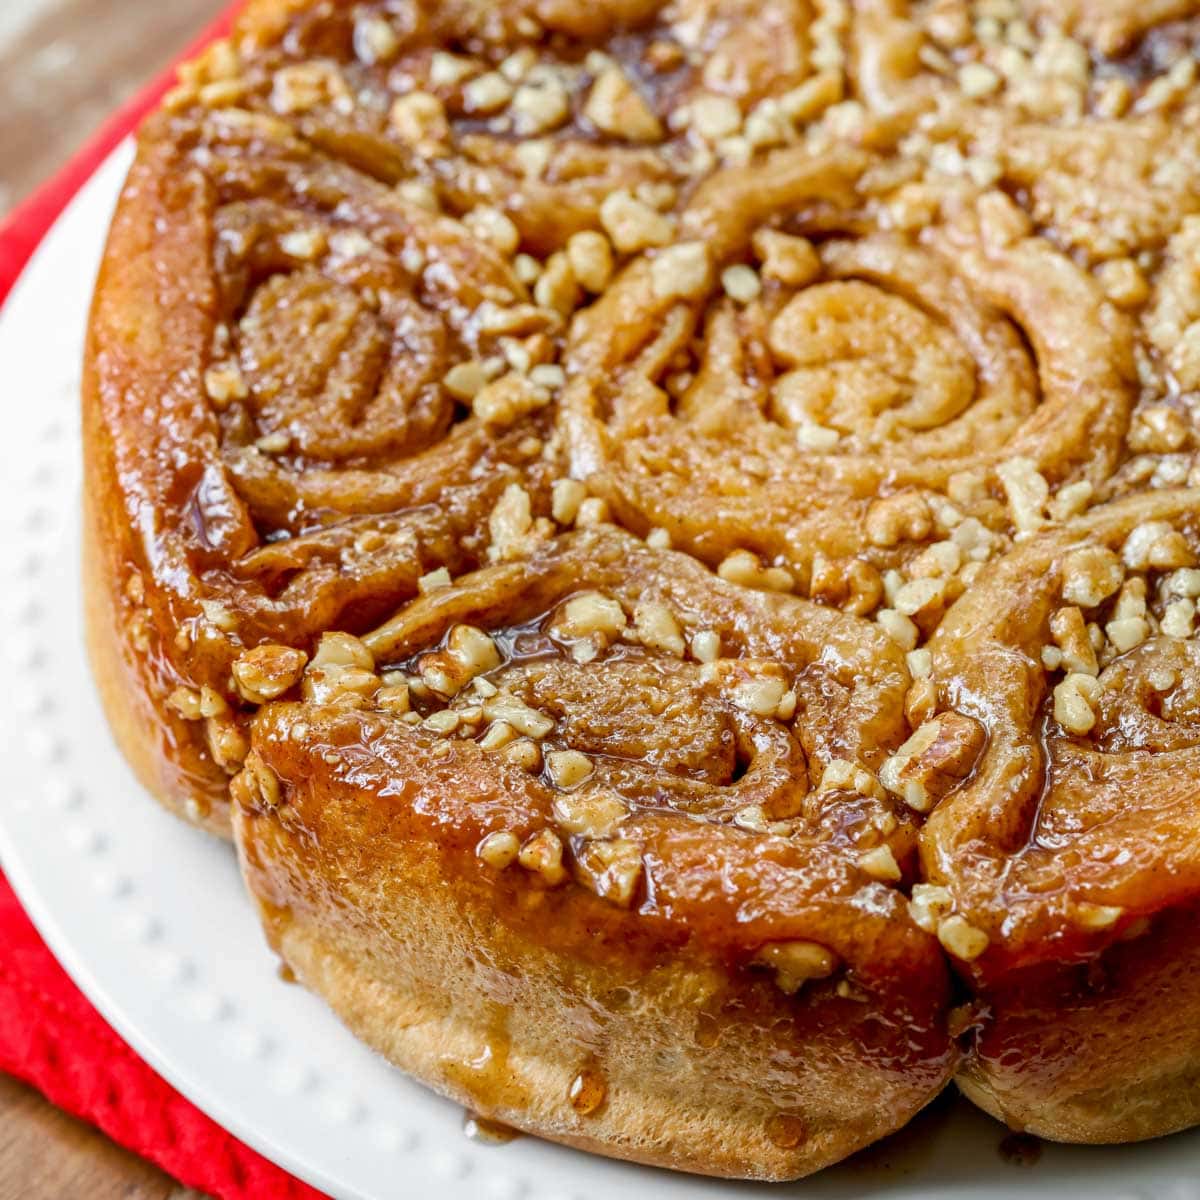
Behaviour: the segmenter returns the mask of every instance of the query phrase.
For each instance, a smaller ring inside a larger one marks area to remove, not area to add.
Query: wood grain
[[[165,67],[223,7],[222,0],[0,0],[0,207],[0,216],[64,164],[91,132],[118,105]],[[96,1130],[53,1108],[27,1086],[0,1075],[0,1200],[199,1200],[198,1194],[181,1187],[156,1168],[118,1147]]]
[[[0,1200],[195,1200],[200,1200],[199,1194],[181,1187],[153,1166],[130,1155],[89,1126],[51,1107],[36,1092],[8,1077],[0,1076]]]
[[[61,166],[96,127],[118,105],[172,60],[224,6],[221,0],[0,0],[6,10],[0,32],[10,30],[0,43],[0,215]]]

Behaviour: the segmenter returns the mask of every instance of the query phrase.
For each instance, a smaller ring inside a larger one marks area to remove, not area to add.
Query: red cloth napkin
[[[97,1126],[117,1142],[159,1165],[183,1184],[224,1200],[321,1200],[321,1194],[297,1180],[230,1135],[175,1091],[131,1050],[105,1022],[60,967],[21,908],[5,877],[0,873],[0,1070],[26,1080],[55,1104]],[[57,177],[51,180],[0,224],[0,304],[57,216],[113,149],[168,88],[174,73],[168,72],[113,116]],[[187,51],[188,56],[229,28],[227,12]]]
[[[20,906],[6,880],[0,875],[0,1064],[0,1070],[29,1082],[54,1104],[94,1124],[117,1142],[155,1163],[185,1185],[225,1200],[320,1200],[322,1194],[300,1182],[233,1137],[175,1091],[145,1063],[108,1026],[57,963]]]

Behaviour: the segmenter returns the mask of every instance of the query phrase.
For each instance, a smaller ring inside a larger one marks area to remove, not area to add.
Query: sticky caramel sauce
[[[607,1083],[603,1075],[593,1065],[581,1069],[573,1078],[568,1089],[568,1098],[573,1109],[582,1116],[589,1116],[597,1112],[607,1099]]]

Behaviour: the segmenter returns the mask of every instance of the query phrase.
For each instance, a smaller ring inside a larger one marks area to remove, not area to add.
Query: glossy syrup
[[[481,1144],[495,1146],[507,1144],[520,1136],[520,1132],[498,1121],[494,1121],[465,1109],[463,1116],[463,1132],[470,1139]]]
[[[573,1109],[582,1116],[592,1115],[602,1106],[607,1097],[607,1083],[602,1074],[593,1067],[584,1067],[573,1077],[568,1089],[568,1099]]]

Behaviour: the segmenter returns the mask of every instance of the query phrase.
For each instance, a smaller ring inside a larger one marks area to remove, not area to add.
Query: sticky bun
[[[141,133],[96,290],[84,381],[88,641],[114,733],[148,789],[186,819],[233,839],[270,944],[360,1037],[419,1079],[491,1119],[604,1154],[717,1175],[783,1180],[816,1171],[897,1128],[950,1083],[1014,1128],[1068,1141],[1133,1141],[1199,1123],[1200,856],[1200,459],[1200,9],[1188,0],[602,0],[252,0],[224,40],[190,65]]]

